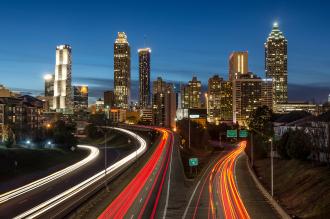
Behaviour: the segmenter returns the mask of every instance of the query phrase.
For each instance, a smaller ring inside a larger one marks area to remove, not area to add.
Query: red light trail
[[[155,129],[161,132],[163,136],[157,147],[147,162],[128,185],[121,192],[109,205],[102,213],[99,217],[99,219],[119,218],[123,218],[131,207],[140,193],[145,186],[148,180],[151,179],[153,172],[156,171],[155,178],[145,200],[141,209],[138,216],[140,218],[142,217],[149,202],[152,194],[157,189],[156,185],[158,180],[161,175],[162,169],[164,170],[162,176],[160,183],[158,187],[156,199],[153,204],[153,208],[151,218],[155,217],[156,210],[158,205],[161,192],[163,188],[170,159],[169,160],[172,149],[172,145],[173,137],[171,133],[165,129]],[[161,162],[160,168],[156,170],[157,164]],[[170,135],[170,144],[167,143]]]

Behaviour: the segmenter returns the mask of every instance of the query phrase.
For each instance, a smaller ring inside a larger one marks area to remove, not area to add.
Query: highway
[[[171,182],[172,176],[175,171],[172,170],[172,166],[174,146],[174,136],[172,132],[162,128],[156,128],[156,130],[162,133],[161,139],[146,163],[136,175],[120,193],[106,208],[99,217],[99,219],[120,218],[165,218],[170,199]]]
[[[102,186],[105,179],[104,162],[104,149],[97,150],[95,147],[91,154],[96,155],[88,162],[76,168],[66,169],[53,174],[16,190],[6,193],[1,196],[3,202],[0,205],[0,218],[30,218],[41,217],[45,218],[54,217],[60,217],[65,215],[66,211],[78,204],[92,192]],[[129,149],[122,150],[113,148],[109,146],[106,151],[108,159],[107,169],[106,173],[107,179],[114,177],[122,171],[140,156],[147,150],[146,142],[140,137],[134,133],[124,129],[115,128],[117,133],[121,134],[121,138],[127,140],[128,138],[132,139],[132,144],[128,145]]]
[[[191,195],[182,218],[238,218],[242,219],[257,218],[278,218],[276,213],[262,196],[260,192],[256,187],[251,179],[251,175],[247,174],[247,169],[243,167],[247,162],[242,162],[243,152],[246,146],[246,141],[242,141],[234,149],[221,153],[218,158],[212,161],[192,190]],[[237,169],[237,161],[241,165]]]

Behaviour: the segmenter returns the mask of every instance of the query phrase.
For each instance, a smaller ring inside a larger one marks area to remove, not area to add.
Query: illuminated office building
[[[139,102],[140,108],[146,108],[151,105],[150,104],[150,61],[151,49],[149,48],[138,49],[139,59]]]
[[[54,75],[52,74],[46,74],[44,77],[45,85],[44,96],[47,97],[53,97],[54,95]]]
[[[73,86],[73,99],[74,111],[76,112],[83,111],[87,111],[88,107],[88,86],[86,85],[75,85],[77,86]]]
[[[207,105],[208,118],[210,122],[218,124],[221,121],[228,120],[232,120],[232,82],[228,81],[226,81],[222,78],[217,75],[212,76],[208,81]]]
[[[127,38],[126,34],[123,32],[119,32],[116,40],[114,44],[114,86],[115,102],[115,106],[119,108],[127,109],[130,97],[130,81],[131,75],[130,70],[130,47]]]
[[[261,106],[269,104],[269,102],[272,98],[270,90],[272,86],[272,84],[270,80],[261,79],[261,78],[252,73],[248,73],[246,74],[241,74],[238,78],[233,80],[233,120],[235,123],[237,122],[242,125],[246,125],[246,122],[249,118],[252,112]]]
[[[265,48],[265,66],[266,78],[271,78],[273,81],[273,104],[284,103],[288,102],[288,93],[287,78],[288,74],[287,69],[287,41],[283,34],[279,29],[278,23],[274,23],[273,28],[267,39],[266,43],[264,44]]]
[[[153,82],[153,100],[152,104],[153,112],[153,119],[154,125],[158,126],[167,127],[172,129],[176,127],[175,121],[176,113],[176,95],[174,91],[174,87],[173,84],[164,82],[161,77],[158,77],[156,81]]]
[[[105,91],[104,94],[104,103],[105,107],[113,108],[114,106],[114,94],[113,90],[107,90],[109,91]]]
[[[237,78],[240,74],[244,74],[248,73],[248,52],[246,51],[235,51],[234,53],[233,51],[229,57],[229,80],[232,81],[235,77]]]
[[[54,88],[53,109],[59,112],[68,113],[72,113],[72,98],[71,79],[72,75],[71,68],[72,63],[71,58],[71,47],[68,45],[59,45],[56,49],[56,64],[55,69]]]
[[[181,108],[185,109],[200,108],[201,108],[201,81],[199,81],[198,82],[197,77],[194,76],[191,81],[189,81],[188,85],[182,85],[181,88]]]

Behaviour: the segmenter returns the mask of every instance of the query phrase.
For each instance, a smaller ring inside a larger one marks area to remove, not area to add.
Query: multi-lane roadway
[[[278,216],[265,199],[252,181],[245,167],[247,163],[242,161],[244,156],[243,152],[246,146],[246,141],[241,141],[236,148],[223,152],[215,159],[210,164],[192,190],[191,195],[182,218],[236,218],[240,219],[259,218],[278,218]],[[237,168],[237,161],[241,165]]]
[[[157,131],[161,132],[162,136],[153,153],[145,164],[133,179],[108,206],[99,217],[100,219],[113,218],[143,218],[166,217],[166,211],[168,204],[169,196],[169,192],[171,184],[172,164],[172,158],[174,137],[173,133],[165,129],[157,128]]]
[[[137,142],[137,145],[130,145],[130,150],[120,150],[110,147],[106,150],[100,150],[94,147],[88,146],[84,146],[91,151],[89,156],[83,160],[65,169],[33,182],[29,184],[5,193],[0,196],[0,218],[17,218],[52,217],[64,215],[69,208],[75,204],[79,204],[79,201],[87,197],[85,196],[103,184],[105,177],[109,178],[115,176],[127,166],[141,155],[147,150],[146,141],[134,133],[128,130],[116,128],[116,132],[121,133],[122,138],[126,139],[130,138],[132,142]],[[106,152],[107,154],[107,171],[104,170],[104,158]]]
[[[106,207],[99,216],[99,219],[118,218],[238,218],[246,219],[253,218],[279,218],[256,187],[247,170],[246,157],[243,152],[246,146],[246,141],[240,142],[237,146],[222,152],[212,160],[199,177],[192,188],[186,188],[182,165],[179,150],[177,136],[167,129],[148,127],[160,133],[159,140],[145,162],[130,181]],[[40,217],[44,218],[63,217],[89,197],[102,186],[105,179],[114,178],[127,168],[147,150],[146,141],[136,134],[126,129],[117,128],[117,130],[138,143],[136,147],[124,152],[112,149],[102,150],[89,146],[83,146],[91,151],[89,156],[76,164],[22,187],[0,195],[0,218],[31,218]],[[105,171],[104,169],[104,150],[107,154],[109,162]]]

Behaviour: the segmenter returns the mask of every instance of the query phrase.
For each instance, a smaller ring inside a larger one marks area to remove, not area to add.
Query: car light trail
[[[217,192],[217,197],[221,196],[221,201],[225,218],[230,218],[249,219],[250,217],[239,194],[235,180],[235,174],[234,176],[235,168],[235,163],[240,154],[243,152],[246,146],[246,141],[242,141],[237,148],[226,156],[224,160],[220,160],[214,168],[214,172],[218,177],[214,179],[217,180],[216,186]],[[212,217],[215,218],[215,211],[212,212]],[[214,193],[210,193],[210,197],[212,197]]]
[[[164,152],[166,152],[164,159],[162,160],[161,167],[165,166],[165,161],[167,161],[164,172],[166,173],[168,167],[169,157],[171,151],[171,147],[166,147],[166,143],[168,139],[169,135],[168,131],[164,129],[155,129],[163,133],[162,139],[148,161],[132,180],[124,189],[109,205],[102,213],[99,217],[99,219],[119,218],[123,218],[138,196],[148,180],[152,175]],[[138,217],[141,218],[148,202],[150,198],[151,193],[154,189],[155,185],[160,174],[162,168],[159,168],[154,179],[153,183],[141,210]],[[162,189],[164,178],[164,174],[158,191],[156,201],[153,206],[153,212],[157,206],[159,198],[158,193]],[[151,214],[154,215],[154,212]]]
[[[200,199],[206,183],[208,181],[209,206],[207,218],[221,218],[223,217],[227,219],[250,219],[250,217],[239,194],[235,180],[235,163],[240,154],[243,152],[246,146],[246,141],[242,141],[237,148],[217,161],[213,168],[209,173],[201,187],[201,188],[195,207],[193,218],[196,218],[198,210]],[[223,216],[219,213],[222,211],[218,208],[222,207]]]
[[[68,167],[45,177],[32,182],[26,185],[10,191],[0,195],[0,204],[4,203],[12,199],[25,193],[35,189],[46,184],[55,180],[79,168],[93,160],[99,155],[99,149],[95,147],[91,146],[83,145],[78,145],[79,148],[84,148],[90,150],[90,152],[88,156],[82,160]]]
[[[136,134],[130,131],[124,129],[118,128],[112,128],[119,131],[124,132],[128,134],[139,141],[140,145],[138,149],[107,168],[106,171],[103,170],[91,177],[73,187],[46,201],[23,213],[14,218],[34,218],[41,215],[50,209],[65,201],[98,181],[105,177],[105,171],[107,175],[112,173],[125,165],[134,161],[139,157],[147,150],[147,146],[146,141]]]

